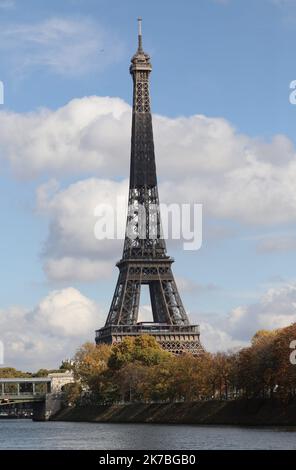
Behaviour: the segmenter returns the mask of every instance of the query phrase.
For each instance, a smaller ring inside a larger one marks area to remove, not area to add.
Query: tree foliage
[[[28,372],[23,372],[11,367],[2,367],[4,368],[0,368],[0,377],[3,378],[11,378],[22,377],[24,378],[28,377],[32,377],[32,374]]]
[[[197,357],[187,354],[176,356],[164,351],[153,337],[147,335],[127,338],[122,342],[112,346],[101,346],[97,347],[90,343],[83,345],[75,356],[73,365],[76,379],[89,390],[96,401],[109,403],[114,402],[192,401],[208,399],[232,399],[242,397],[260,397],[267,398],[276,396],[282,400],[287,400],[296,395],[296,367],[289,362],[291,340],[296,339],[296,323],[287,328],[272,331],[260,330],[252,338],[250,346],[237,352],[209,354],[205,353]]]
[[[86,343],[79,348],[72,361],[64,362],[67,368],[73,370],[75,382],[65,388],[66,401],[70,404],[77,404],[86,399],[99,403],[130,402],[154,402],[193,401],[209,399],[233,399],[242,397],[251,398],[256,397],[269,398],[276,397],[283,401],[296,397],[296,366],[290,362],[291,349],[289,344],[296,339],[296,323],[288,327],[271,331],[260,330],[253,336],[250,346],[236,352],[211,354],[205,353],[197,357],[187,354],[176,356],[163,350],[153,336],[146,335],[126,338],[121,342],[114,345],[101,345],[97,346],[92,343]],[[32,376],[30,373],[25,373],[7,367],[0,369],[0,377],[9,377]],[[34,376],[43,376],[51,372],[42,368]]]

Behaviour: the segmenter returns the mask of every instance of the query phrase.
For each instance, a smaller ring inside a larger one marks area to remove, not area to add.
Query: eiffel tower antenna
[[[143,50],[142,47],[142,19],[140,16],[138,19],[138,51],[142,51]]]
[[[127,218],[126,234],[124,244],[122,258],[117,264],[119,275],[113,298],[104,328],[96,330],[96,344],[105,343],[111,344],[122,341],[125,337],[136,336],[146,333],[154,336],[163,348],[177,354],[184,352],[190,352],[196,355],[203,352],[199,337],[199,327],[190,323],[177,288],[171,267],[174,260],[167,254],[165,241],[162,236],[153,134],[149,87],[149,78],[152,68],[149,55],[142,50],[142,19],[138,18],[138,48],[131,60],[130,71],[133,81],[133,104],[129,196],[129,208]],[[144,284],[149,286],[153,318],[153,322],[138,322],[139,306],[141,288]],[[129,227],[133,227],[132,234]]]

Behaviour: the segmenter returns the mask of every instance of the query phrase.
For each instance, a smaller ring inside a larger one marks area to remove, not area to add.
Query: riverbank
[[[192,403],[148,404],[106,405],[67,408],[62,410],[51,419],[55,421],[128,423],[184,424],[241,425],[256,425],[260,426],[283,425],[292,425],[296,426],[296,400],[285,405],[276,400],[253,399],[251,400],[215,401],[217,400]]]

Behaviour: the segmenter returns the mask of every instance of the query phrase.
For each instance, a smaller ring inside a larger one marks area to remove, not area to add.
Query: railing
[[[149,334],[153,335],[158,334],[181,334],[179,333],[188,334],[200,334],[199,325],[175,325],[156,323],[150,322],[152,323],[140,323],[133,325],[113,325],[107,326],[96,331],[96,338],[100,338],[114,334],[120,334],[125,335],[132,334]]]
[[[36,392],[35,394],[31,393],[26,393],[20,392],[22,393],[10,393],[0,394],[0,407],[18,402],[36,402],[43,401],[47,398],[45,393],[40,393]]]

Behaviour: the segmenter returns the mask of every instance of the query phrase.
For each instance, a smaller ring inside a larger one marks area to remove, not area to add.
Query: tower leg
[[[138,317],[139,306],[140,298],[140,293],[141,283],[137,280],[129,280],[125,273],[120,272],[117,284],[113,298],[110,310],[107,320],[106,325],[112,324],[123,325],[133,324],[137,323]]]
[[[149,283],[150,296],[153,318],[154,322],[159,323],[166,323],[170,324],[171,322],[163,290],[160,282],[156,281]]]

